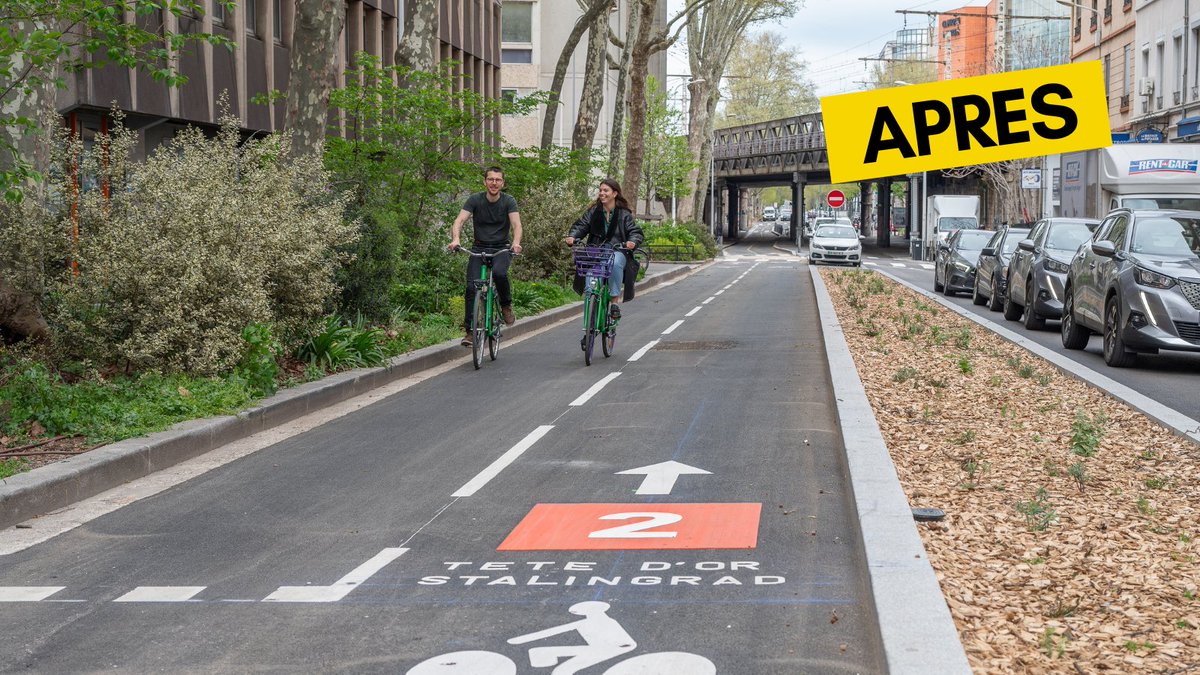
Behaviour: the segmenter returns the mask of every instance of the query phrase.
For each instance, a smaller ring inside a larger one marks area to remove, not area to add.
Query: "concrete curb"
[[[462,357],[467,352],[456,342],[430,346],[392,359],[383,367],[346,371],[282,391],[235,415],[181,422],[164,431],[115,443],[0,481],[0,530],[62,508],[133,480],[193,458],[232,442],[286,423],[309,413],[357,396],[391,382]],[[577,302],[525,318],[506,330],[506,338],[515,338],[532,333],[581,314],[583,303]],[[685,264],[643,279],[638,288],[639,294],[713,264],[709,261],[701,264]]]
[[[947,301],[941,296],[916,286],[883,270],[875,270],[914,291],[934,300],[965,318],[1024,348],[1050,363],[1062,373],[1106,392],[1166,427],[1178,435],[1193,442],[1200,443],[1200,422],[1174,410],[1112,379],[1074,361],[1001,325],[987,321],[975,314]]]
[[[811,266],[829,367],[867,565],[867,573],[888,672],[894,675],[969,674],[971,669],[940,586],[916,528],[910,506],[904,494],[819,271]]]

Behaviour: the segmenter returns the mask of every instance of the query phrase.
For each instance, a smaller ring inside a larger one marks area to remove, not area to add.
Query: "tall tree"
[[[633,42],[628,69],[629,87],[629,142],[626,147],[623,188],[629,194],[637,196],[644,154],[643,138],[645,133],[647,103],[645,92],[650,57],[654,54],[667,49],[674,44],[683,28],[687,25],[686,19],[709,4],[713,0],[689,0],[679,13],[669,20],[666,25],[655,31],[652,22],[659,3],[666,0],[637,0],[640,28],[635,36],[627,39]]]
[[[689,116],[689,149],[698,160],[696,170],[690,181],[695,188],[694,199],[686,202],[680,213],[680,220],[691,219],[700,212],[709,179],[708,172],[712,154],[711,143],[715,112],[720,95],[719,85],[732,51],[750,24],[793,16],[801,0],[713,0],[700,11],[693,13],[687,21],[687,38],[690,69],[692,80],[689,86],[690,101]]]
[[[580,151],[588,157],[599,125],[600,114],[603,104],[603,88],[608,59],[609,14],[605,12],[598,16],[590,29],[586,68],[584,76],[584,81],[572,138],[572,150]]]
[[[543,124],[540,146],[544,149],[548,149],[552,143],[554,126],[556,122],[562,89],[570,59],[583,35],[593,26],[602,15],[606,17],[612,0],[587,0],[579,4],[583,12],[578,18],[561,51],[557,61],[550,89],[551,99],[547,106]]]
[[[617,70],[618,74],[616,92],[613,101],[613,113],[611,121],[609,144],[609,159],[608,176],[615,176],[623,159],[622,150],[625,128],[625,114],[627,106],[627,96],[628,78],[634,46],[643,28],[641,21],[642,14],[638,9],[641,0],[631,0],[632,6],[628,14],[625,36],[623,42],[615,41],[621,48],[621,55]]]
[[[397,47],[395,58],[396,64],[411,70],[426,72],[432,72],[435,60],[435,51],[437,47],[438,0],[410,0],[405,9],[405,20],[403,37]]]
[[[289,87],[287,93],[285,127],[293,132],[293,151],[302,154],[316,154],[323,150],[326,135],[330,93],[336,81],[336,57],[338,41],[345,19],[344,0],[296,0],[293,40],[291,51]]]
[[[647,78],[646,88],[647,110],[643,175],[644,180],[642,192],[648,203],[654,200],[662,201],[665,207],[674,199],[690,190],[686,183],[687,172],[692,168],[693,160],[688,153],[686,137],[678,134],[682,126],[682,114],[668,105],[666,93],[653,76]]]
[[[815,112],[820,106],[807,72],[808,65],[801,60],[799,50],[785,46],[782,34],[764,30],[738,42],[727,67],[729,96],[723,108],[725,115],[736,120],[739,125]]]

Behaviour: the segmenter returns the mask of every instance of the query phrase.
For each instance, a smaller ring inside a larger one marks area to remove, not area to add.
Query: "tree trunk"
[[[617,173],[621,158],[620,153],[624,131],[624,116],[628,101],[627,88],[633,48],[642,28],[640,20],[641,11],[630,11],[627,23],[625,42],[621,58],[616,91],[613,101],[613,115],[610,133],[609,164],[608,175],[614,177]]]
[[[297,0],[295,8],[295,25],[291,53],[289,86],[287,95],[285,127],[294,133],[293,151],[299,154],[319,154],[323,149],[326,133],[330,93],[336,81],[336,56],[345,16],[344,2],[340,0]]]
[[[572,150],[582,150],[585,157],[590,157],[603,105],[603,91],[604,77],[607,67],[608,25],[608,14],[604,13],[597,17],[591,28],[588,50],[587,62],[582,93],[572,139]]]
[[[639,0],[640,29],[631,54],[629,73],[629,140],[626,150],[625,169],[622,184],[627,199],[632,199],[636,211],[644,154],[644,145],[642,141],[645,134],[647,99],[646,84],[649,60],[651,52],[650,44],[652,31],[650,30],[658,0]]]
[[[0,275],[0,336],[10,340],[43,339],[49,336],[49,328],[40,311],[35,300],[30,294],[19,291],[8,285],[4,278]]]
[[[697,167],[689,172],[687,180],[693,187],[691,198],[683,201],[679,206],[679,221],[703,220],[702,210],[709,185],[709,160],[712,151],[711,142],[713,119],[710,108],[715,107],[716,98],[709,89],[710,78],[700,74],[695,82],[689,85],[690,100],[688,129],[690,130],[688,141],[689,151],[692,157],[697,158]],[[708,101],[713,101],[714,105],[710,106]]]
[[[598,21],[598,17],[607,17],[607,12],[610,6],[610,0],[591,0],[587,10],[578,18],[559,55],[550,89],[551,96],[546,108],[540,144],[541,149],[548,149],[552,143],[554,126],[557,118],[561,93],[571,57],[584,33]],[[607,22],[605,21],[605,37],[607,40]],[[592,49],[589,45],[589,62]]]
[[[438,8],[437,0],[411,0],[411,5],[407,6],[405,12],[404,35],[396,49],[395,60],[397,65],[418,71],[433,72],[437,42]]]

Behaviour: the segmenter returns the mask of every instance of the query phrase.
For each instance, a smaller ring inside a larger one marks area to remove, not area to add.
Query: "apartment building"
[[[1192,8],[1187,0],[1135,0],[1133,13],[1135,20],[1132,42],[1135,77],[1129,122],[1134,131],[1169,141],[1200,142],[1200,2]]]
[[[1001,46],[1002,70],[1019,70],[1065,64],[1069,62],[1070,7],[1048,0],[1008,0],[998,4],[997,39]]]
[[[57,107],[69,125],[87,141],[107,128],[113,105],[125,113],[125,125],[138,130],[143,157],[187,125],[214,128],[223,112],[218,101],[224,98],[248,134],[283,129],[284,102],[258,103],[255,97],[288,89],[295,0],[239,0],[233,11],[212,0],[210,13],[176,16],[161,9],[141,17],[128,17],[149,31],[161,28],[175,32],[202,32],[224,36],[236,44],[233,50],[193,43],[179,55],[178,67],[189,83],[174,89],[153,80],[147,73],[111,64],[74,73],[58,96]],[[499,31],[501,7],[499,0],[439,0],[439,60],[459,60],[458,72],[471,76],[466,85],[491,98],[499,97]],[[403,0],[347,0],[345,21],[338,52],[338,86],[344,84],[343,71],[356,52],[364,51],[380,58],[385,65],[393,65],[397,45],[403,33]],[[492,120],[486,132],[495,142],[498,120]]]
[[[501,95],[522,96],[551,88],[556,64],[576,21],[582,12],[576,0],[505,0],[504,5],[501,50]],[[561,105],[556,117],[552,140],[555,145],[570,146],[583,88],[587,50],[586,33],[572,54],[561,94]],[[536,113],[525,116],[504,116],[501,121],[501,132],[506,142],[518,147],[537,146],[540,141],[545,109],[542,105]],[[594,144],[598,147],[607,147],[611,129],[618,72],[611,68],[605,72],[604,103]],[[614,9],[609,16],[609,25],[614,34],[623,35],[630,11],[637,3],[630,0],[614,0]],[[663,87],[666,82],[666,53],[661,51],[650,60],[650,72]],[[666,24],[666,3],[660,3],[653,27],[658,28]],[[613,61],[620,61],[620,51],[610,44],[609,51]]]

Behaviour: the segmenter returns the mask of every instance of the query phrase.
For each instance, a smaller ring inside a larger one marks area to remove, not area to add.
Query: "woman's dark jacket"
[[[606,236],[603,207],[594,203],[571,227],[568,236],[580,241],[585,237],[588,245],[610,244],[615,248],[622,249],[627,257],[624,279],[624,300],[631,300],[634,296],[634,283],[640,264],[624,246],[625,242],[631,241],[640,246],[645,237],[630,211],[620,206],[615,206]],[[582,293],[584,283],[582,277],[576,277],[574,287],[576,291]]]

